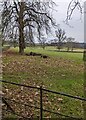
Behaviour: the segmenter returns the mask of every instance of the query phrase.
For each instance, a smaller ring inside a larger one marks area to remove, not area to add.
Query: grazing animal
[[[43,58],[48,58],[48,56],[44,55],[40,56]]]
[[[33,52],[30,52],[29,55],[33,55]]]
[[[25,55],[29,56],[31,55],[26,53]]]
[[[40,54],[41,53],[29,52],[31,53],[25,55],[30,56],[41,56],[41,58],[48,58],[48,56]]]

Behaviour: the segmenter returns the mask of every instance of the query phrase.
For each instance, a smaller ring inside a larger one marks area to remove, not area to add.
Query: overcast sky
[[[74,37],[76,41],[80,42],[84,42],[84,19],[83,14],[81,18],[80,12],[76,9],[73,14],[71,22],[70,20],[69,23],[71,27],[70,27],[63,22],[66,18],[67,14],[67,11],[68,5],[71,0],[55,0],[56,4],[58,5],[55,9],[58,11],[56,12],[54,11],[53,15],[56,20],[57,23],[61,25],[59,26],[66,31],[67,37]],[[80,0],[80,1],[82,4],[82,6],[85,0]]]

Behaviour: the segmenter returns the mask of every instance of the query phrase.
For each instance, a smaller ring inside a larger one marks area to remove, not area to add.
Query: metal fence
[[[22,86],[28,88],[36,89],[36,90],[40,91],[40,107],[33,106],[25,104],[23,105],[30,107],[34,107],[35,109],[39,109],[40,111],[39,120],[43,120],[43,112],[47,112],[55,114],[62,116],[66,118],[66,120],[83,120],[82,118],[72,117],[74,116],[69,116],[62,114],[61,113],[49,110],[43,109],[43,91],[50,93],[51,93],[64,96],[74,99],[82,101],[86,101],[86,98],[82,98],[77,96],[73,96],[65,93],[59,92],[54,91],[43,88],[41,87],[43,86],[37,87],[32,86],[21,84],[16,83],[12,82],[9,82],[4,80],[0,80],[0,82],[7,83],[5,84],[10,84],[18,86]],[[11,101],[10,99],[3,97],[2,98],[2,103],[3,101],[12,112],[18,116],[19,116],[17,113],[15,113],[15,112],[7,102],[7,99]],[[16,102],[14,99],[13,101],[16,103]],[[24,116],[22,116],[20,117],[24,118]],[[27,119],[26,117],[25,119]]]

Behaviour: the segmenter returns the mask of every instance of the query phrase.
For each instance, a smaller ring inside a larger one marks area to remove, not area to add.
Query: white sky
[[[59,11],[56,12],[54,11],[53,15],[56,20],[57,23],[61,25],[59,26],[66,31],[67,38],[68,37],[74,37],[77,42],[84,42],[84,17],[83,16],[81,17],[80,13],[77,9],[74,11],[72,18],[71,22],[70,20],[69,23],[70,25],[74,27],[70,27],[66,25],[63,21],[66,19],[67,11],[68,6],[71,0],[54,0],[57,4],[58,5],[55,9]],[[82,6],[85,0],[79,0],[82,4]],[[80,16],[81,18],[80,20]]]

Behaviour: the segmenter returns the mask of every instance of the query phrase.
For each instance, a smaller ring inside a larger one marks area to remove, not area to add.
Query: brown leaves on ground
[[[45,87],[45,85],[43,81],[46,79],[50,79],[50,78],[54,79],[54,77],[61,79],[62,78],[67,77],[67,72],[68,72],[72,75],[70,76],[74,76],[74,73],[78,74],[81,72],[83,72],[83,68],[84,68],[83,64],[74,63],[74,61],[70,60],[66,60],[62,58],[58,57],[58,58],[51,57],[46,59],[43,59],[39,57],[27,56],[23,56],[16,54],[8,52],[3,54],[3,76],[7,77],[8,80],[12,80],[17,79],[21,81],[18,81],[18,82],[23,84],[35,86],[37,87],[41,85],[45,88],[47,87],[47,83]],[[8,98],[9,99],[8,102],[13,109],[18,113],[25,117],[31,117],[39,115],[39,110],[33,109],[35,108],[31,106],[35,106],[40,107],[40,94],[38,90],[34,90],[30,88],[19,87],[12,85],[8,85],[4,84],[3,87],[4,97]],[[63,98],[58,96],[51,95],[46,93],[43,93],[43,108],[46,109],[53,111],[60,112],[62,108],[60,108],[62,107],[58,104],[63,102]],[[48,113],[47,112],[45,116],[49,116],[50,117]],[[52,83],[49,83],[51,87],[52,87]],[[13,100],[11,101],[10,101],[9,100]],[[13,82],[15,82],[14,80]],[[14,102],[15,101],[17,102]]]
[[[79,74],[79,72],[83,72],[84,66],[83,64],[74,63],[74,61],[70,60],[66,60],[62,58],[56,58],[50,57],[52,58],[43,59],[39,57],[27,56],[20,56],[16,54],[15,56],[15,54],[11,54],[11,55],[6,53],[5,55],[4,53],[3,57],[3,61],[7,61],[3,63],[3,71],[5,71],[5,73],[11,73],[11,74],[23,72],[21,73],[28,73],[30,75],[41,76],[47,77],[50,73],[51,71],[49,70],[52,70],[52,75],[57,74],[57,73],[61,74],[61,76],[65,77],[66,75],[64,74],[65,68],[67,72],[68,70],[71,74],[74,73]],[[5,56],[6,55],[6,58]]]
[[[39,107],[40,109],[40,91],[38,90],[30,89],[32,88],[19,87],[12,85],[8,85],[10,86],[3,85],[3,89],[4,95],[2,96],[6,98],[6,100],[13,110],[18,114],[25,117],[37,117],[37,115],[39,115],[40,110],[38,109],[33,108],[35,107]],[[58,97],[59,96],[54,96],[50,95],[45,92],[43,92],[43,109],[49,110],[57,112],[60,112],[60,108],[61,109],[59,105],[60,104],[58,103],[63,101],[63,99]],[[3,108],[7,107],[4,104]],[[45,117],[47,117],[47,113],[46,112]],[[4,113],[5,115],[5,111],[3,111]]]

